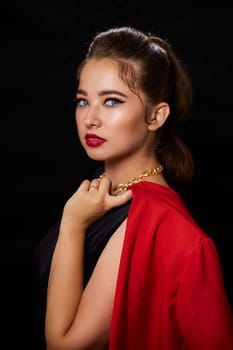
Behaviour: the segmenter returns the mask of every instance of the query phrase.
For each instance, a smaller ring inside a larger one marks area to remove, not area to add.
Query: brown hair
[[[78,78],[81,71],[86,62],[90,59],[110,58],[116,60],[119,65],[119,74],[123,81],[134,91],[141,90],[147,97],[149,103],[155,104],[161,102],[167,102],[170,107],[170,114],[167,120],[161,128],[157,130],[156,137],[155,152],[159,161],[164,167],[164,174],[169,184],[180,192],[190,182],[193,176],[194,168],[194,164],[192,155],[186,144],[182,140],[178,132],[178,127],[186,121],[190,115],[192,104],[192,90],[191,81],[183,64],[178,58],[168,41],[150,34],[147,35],[141,31],[131,27],[120,27],[110,29],[96,34],[89,48],[85,58],[79,67],[77,76]],[[134,70],[134,62],[140,69]]]

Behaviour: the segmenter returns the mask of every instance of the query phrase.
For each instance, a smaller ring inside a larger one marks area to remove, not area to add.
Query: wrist
[[[78,235],[85,234],[86,230],[88,226],[87,224],[80,222],[74,221],[68,218],[65,218],[63,217],[60,224],[60,231],[64,232],[69,234],[74,233],[75,235],[80,234]]]

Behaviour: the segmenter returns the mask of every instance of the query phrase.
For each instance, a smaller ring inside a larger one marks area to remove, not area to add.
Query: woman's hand
[[[64,208],[63,215],[63,220],[71,225],[85,228],[102,216],[109,210],[114,207],[119,206],[124,204],[132,198],[132,194],[131,189],[117,196],[111,195],[110,193],[111,185],[111,181],[107,176],[102,179],[95,179],[91,181],[87,180],[83,181],[77,190],[70,198],[66,203]]]

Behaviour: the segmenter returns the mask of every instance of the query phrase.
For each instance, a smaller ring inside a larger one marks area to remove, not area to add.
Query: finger
[[[110,205],[113,206],[113,207],[122,205],[126,203],[130,200],[132,199],[132,191],[130,190],[126,190],[128,191],[123,192],[119,195],[117,196],[113,196],[109,197],[109,199],[111,203]]]
[[[111,179],[108,177],[107,176],[103,177],[100,181],[99,179],[99,190],[100,190],[104,192],[109,192],[111,187]]]
[[[90,185],[90,181],[86,179],[84,180],[83,180],[79,187],[79,189],[88,190]]]
[[[92,180],[90,184],[89,189],[98,189],[100,184],[100,180],[99,179],[96,179]]]
[[[73,194],[70,198],[70,199],[73,198],[77,198],[75,197],[84,191],[85,192],[89,190],[90,181],[86,179],[82,181],[78,188]]]
[[[126,190],[128,191],[125,191],[117,196],[115,197],[119,199],[119,201],[123,201],[125,203],[130,200],[132,199],[132,191],[130,190]]]

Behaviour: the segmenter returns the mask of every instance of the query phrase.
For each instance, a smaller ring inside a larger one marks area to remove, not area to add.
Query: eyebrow
[[[121,92],[116,90],[101,90],[98,94],[98,96],[101,96],[113,94],[121,96],[127,98],[128,96]],[[85,96],[87,96],[88,95],[86,91],[82,89],[78,89],[77,92],[77,94],[81,94]]]

